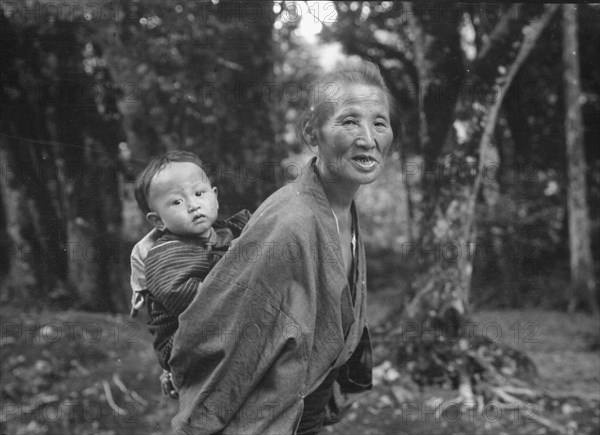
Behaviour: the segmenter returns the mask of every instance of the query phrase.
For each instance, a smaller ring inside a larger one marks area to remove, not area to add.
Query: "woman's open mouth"
[[[374,168],[378,163],[378,161],[370,156],[364,155],[359,155],[352,158],[353,163],[359,168],[365,170],[369,170]]]

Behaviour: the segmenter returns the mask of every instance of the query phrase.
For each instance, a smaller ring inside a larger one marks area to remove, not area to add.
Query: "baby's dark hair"
[[[135,197],[139,207],[145,215],[151,211],[147,200],[150,186],[152,181],[157,174],[161,171],[169,164],[175,162],[189,162],[198,165],[206,174],[206,170],[200,158],[195,154],[191,152],[175,150],[167,153],[159,157],[152,160],[140,174],[136,179],[135,188]]]

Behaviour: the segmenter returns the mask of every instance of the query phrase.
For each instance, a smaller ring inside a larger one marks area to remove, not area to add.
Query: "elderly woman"
[[[180,411],[172,422],[177,433],[202,433],[301,434],[318,433],[325,422],[335,421],[339,412],[356,394],[371,388],[371,347],[366,321],[366,284],[364,251],[354,200],[360,186],[375,181],[381,172],[385,157],[393,141],[393,100],[376,66],[364,61],[347,65],[322,77],[316,84],[313,106],[308,109],[298,128],[300,138],[316,155],[303,170],[299,178],[271,195],[258,209],[224,258],[207,277],[197,297],[181,316],[169,363],[180,398]]]

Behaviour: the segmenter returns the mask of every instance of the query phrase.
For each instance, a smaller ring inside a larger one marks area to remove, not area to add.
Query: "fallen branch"
[[[119,374],[113,373],[112,379],[116,386],[125,394],[129,394],[130,390],[127,388],[118,375]]]
[[[555,423],[548,419],[536,414],[531,409],[530,403],[527,403],[508,393],[502,388],[492,388],[492,392],[498,397],[502,399],[505,403],[510,404],[515,408],[524,419],[530,419],[535,421],[545,427],[561,434],[568,434],[568,430],[564,427]]]
[[[105,380],[103,380],[102,383],[107,401],[109,405],[113,410],[115,412],[119,415],[127,415],[127,411],[116,404],[113,398],[109,383]]]
[[[116,386],[125,394],[130,396],[134,400],[145,407],[149,403],[139,395],[136,391],[128,389],[118,375],[118,374],[114,373],[112,379]]]
[[[600,397],[598,393],[583,393],[574,391],[566,392],[558,392],[550,391],[543,389],[541,392],[542,395],[547,397],[550,399],[558,400],[575,399],[586,402],[596,401],[600,401]]]
[[[508,385],[502,388],[503,391],[509,394],[513,395],[517,395],[526,396],[532,399],[538,398],[541,394],[540,393],[529,388],[515,387]]]
[[[146,400],[142,397],[135,391],[132,390],[131,392],[131,396],[133,399],[144,407],[148,405],[148,401]]]
[[[468,409],[473,409],[476,405],[475,397],[473,391],[473,390],[469,375],[462,370],[460,374],[459,392],[459,396],[462,400],[462,404]]]

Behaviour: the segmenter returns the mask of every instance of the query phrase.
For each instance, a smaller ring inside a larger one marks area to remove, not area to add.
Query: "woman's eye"
[[[342,124],[345,125],[357,125],[357,120],[352,118],[348,118],[350,119],[345,119]]]

